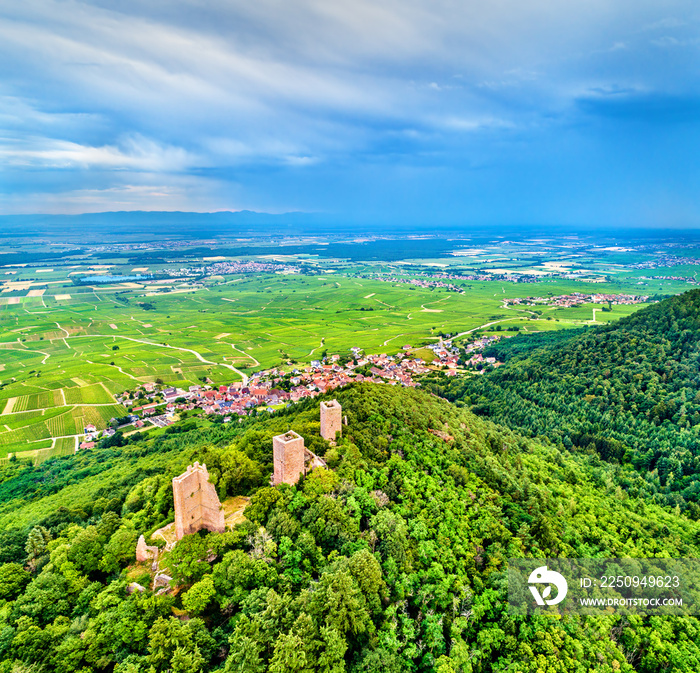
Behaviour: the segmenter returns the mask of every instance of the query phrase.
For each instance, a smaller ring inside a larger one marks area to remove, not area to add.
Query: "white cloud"
[[[87,169],[140,170],[140,171],[179,172],[198,164],[198,161],[182,148],[161,145],[155,142],[133,134],[123,139],[120,146],[106,145],[97,147],[82,145],[77,143],[46,138],[27,138],[20,141],[0,137],[0,159],[7,167],[20,168]]]
[[[252,209],[259,208],[260,204],[244,200],[236,184],[191,176],[165,176],[158,174],[127,174],[117,174],[116,184],[103,188],[73,188],[58,192],[38,191],[21,194],[0,194],[0,213],[26,214],[60,212],[70,214],[89,212],[144,210],[183,211],[195,210],[203,211]]]
[[[502,119],[489,117],[475,118],[448,116],[450,117],[440,118],[435,120],[435,126],[456,131],[471,132],[488,129],[514,129],[516,126],[513,122]]]

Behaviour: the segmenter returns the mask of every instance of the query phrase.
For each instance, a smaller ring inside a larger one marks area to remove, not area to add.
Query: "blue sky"
[[[309,211],[357,220],[425,224],[542,224],[546,225],[700,227],[700,6],[686,0],[493,0],[489,2],[470,0],[97,0],[0,0],[0,213],[71,213],[116,210],[212,210]]]

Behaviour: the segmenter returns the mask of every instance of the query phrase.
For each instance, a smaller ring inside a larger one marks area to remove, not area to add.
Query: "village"
[[[676,266],[687,266],[700,265],[700,260],[695,257],[685,257],[666,253],[659,255],[653,259],[627,265],[627,268],[634,269],[652,269]]]
[[[277,368],[258,371],[243,381],[217,386],[209,379],[185,389],[146,381],[132,391],[126,391],[115,399],[129,410],[129,415],[121,419],[115,419],[107,429],[101,431],[93,425],[86,425],[80,449],[93,448],[99,439],[113,437],[118,430],[137,432],[157,427],[164,428],[176,422],[182,413],[196,411],[212,417],[221,416],[226,424],[234,417],[251,415],[262,411],[270,413],[305,399],[314,397],[355,382],[365,382],[412,387],[421,386],[417,378],[430,372],[441,371],[448,376],[455,376],[466,367],[476,367],[478,373],[487,365],[500,366],[494,357],[483,357],[481,351],[502,336],[482,336],[467,344],[461,345],[462,352],[472,356],[465,360],[458,347],[449,338],[442,338],[436,343],[421,347],[433,354],[434,360],[429,362],[415,354],[412,345],[405,345],[396,355],[380,354],[365,355],[360,347],[352,347],[352,358],[334,354],[287,372]]]
[[[447,283],[441,280],[435,281],[425,280],[421,278],[406,278],[394,276],[386,276],[378,274],[373,274],[369,275],[358,275],[359,278],[364,278],[386,283],[399,284],[408,284],[416,287],[427,288],[440,288],[445,289],[450,292],[463,293],[464,289],[453,284]]]
[[[526,283],[537,283],[537,277],[525,274],[482,274],[484,273],[466,275],[462,274],[437,273],[427,274],[421,273],[419,277],[403,277],[381,273],[358,274],[357,277],[381,282],[397,284],[405,284],[428,289],[440,288],[448,291],[462,294],[465,292],[464,288],[452,283],[445,282],[446,280],[469,281],[492,281]]]
[[[639,295],[597,293],[593,294],[575,292],[570,294],[547,297],[531,297],[503,299],[504,306],[517,305],[544,305],[568,308],[587,303],[595,303],[615,305],[636,304],[647,302],[650,297]]]

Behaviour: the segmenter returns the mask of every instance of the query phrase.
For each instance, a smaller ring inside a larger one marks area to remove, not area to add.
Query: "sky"
[[[348,220],[424,225],[519,225],[610,227],[700,227],[700,5],[690,0],[291,0],[0,0],[0,214],[90,212],[136,210],[311,212]]]

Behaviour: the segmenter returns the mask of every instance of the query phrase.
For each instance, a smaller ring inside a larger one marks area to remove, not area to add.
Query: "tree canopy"
[[[700,669],[700,621],[691,617],[514,617],[507,614],[506,563],[510,557],[699,556],[699,523],[645,493],[640,475],[638,494],[620,486],[630,477],[627,465],[603,459],[598,451],[576,451],[499,426],[449,402],[419,390],[360,383],[335,392],[349,421],[335,448],[318,437],[318,400],[232,428],[196,429],[166,437],[55,460],[41,469],[9,464],[0,475],[0,532],[9,542],[0,570],[0,673],[36,669],[47,672],[163,673],[167,671],[314,672],[563,672],[606,671],[696,671]],[[173,592],[154,588],[149,564],[136,564],[133,553],[137,535],[148,536],[173,519],[170,480],[195,459],[205,462],[221,498],[243,494],[251,496],[244,522],[222,534],[199,531],[161,554],[161,566],[173,579]],[[273,436],[292,427],[318,454],[332,457],[333,470],[319,469],[293,485],[269,486]]]

